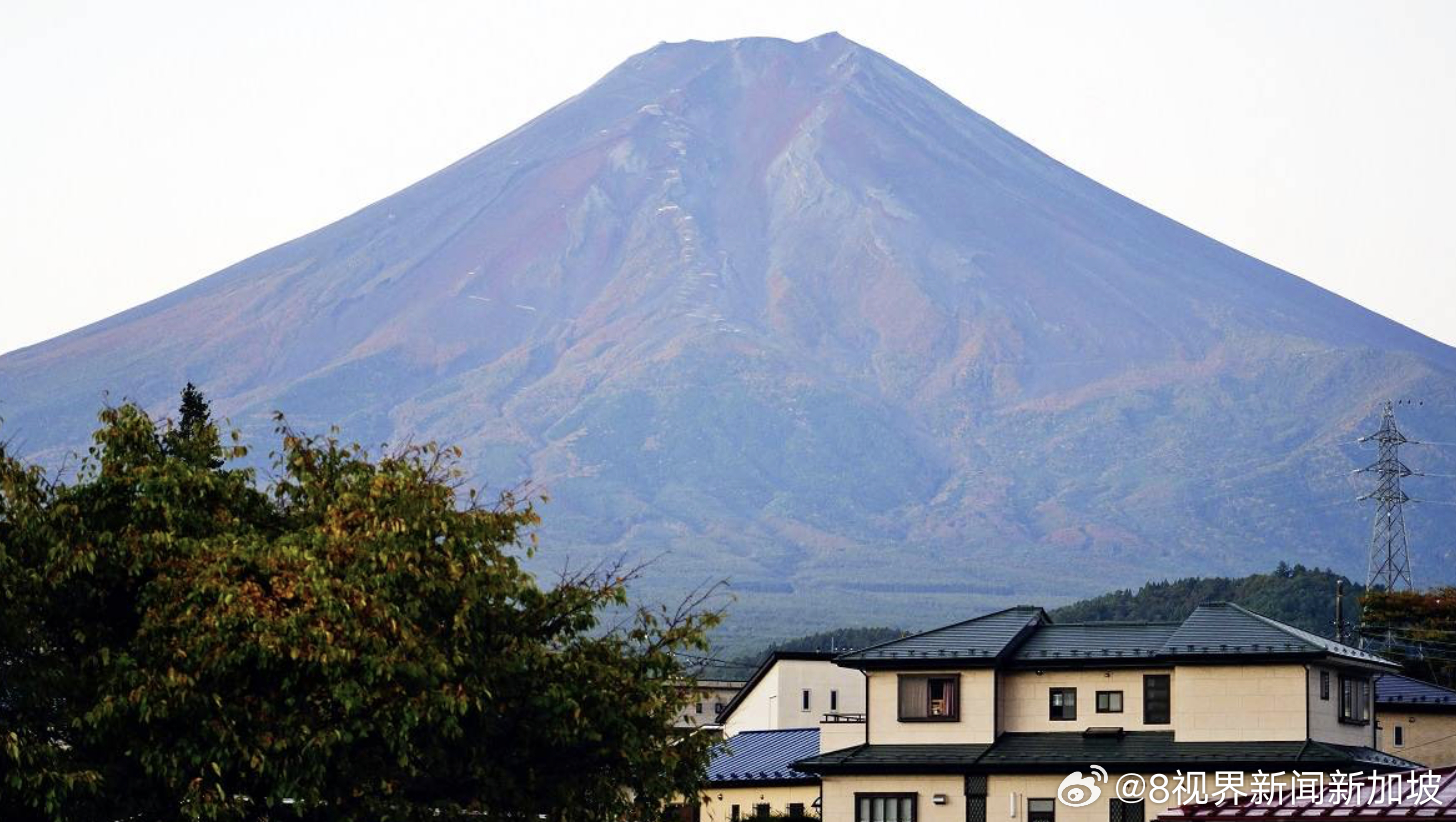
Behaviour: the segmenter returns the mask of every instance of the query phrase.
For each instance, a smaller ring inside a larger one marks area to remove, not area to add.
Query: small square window
[[[1123,691],[1098,691],[1096,694],[1096,713],[1123,713]]]
[[[704,711],[704,707],[702,702],[697,702],[695,705],[695,714],[702,714]]]
[[[803,818],[805,815],[805,805],[802,803],[788,803],[788,816],[792,818]]]
[[[1027,799],[1027,822],[1055,822],[1055,811],[1056,799]]]
[[[715,715],[721,715],[724,709],[724,704],[720,702],[714,702],[714,711]]]
[[[1051,688],[1049,694],[1050,710],[1049,715],[1051,720],[1058,721],[1076,720],[1076,688]]]

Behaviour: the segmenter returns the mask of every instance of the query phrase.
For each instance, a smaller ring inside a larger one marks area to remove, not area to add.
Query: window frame
[[[837,689],[830,689],[830,700],[829,711],[838,711],[838,693]]]
[[[1048,822],[1055,822],[1057,801],[1055,797],[1050,798],[1042,797],[1032,797],[1028,796],[1026,800],[1026,817],[1027,822],[1037,822],[1038,819]],[[1032,809],[1032,802],[1045,802],[1049,803],[1050,810],[1041,815],[1043,812],[1038,811],[1034,812]],[[1039,815],[1034,817],[1034,813]]]
[[[767,802],[754,803],[754,819],[768,819],[772,814],[772,810],[771,803]]]
[[[1320,670],[1319,696],[1321,701],[1330,701],[1330,672],[1326,670]]]
[[[1048,691],[1048,713],[1049,721],[1077,721],[1077,687],[1050,687]],[[1056,705],[1056,699],[1059,694],[1062,698],[1062,705]],[[1058,710],[1062,712],[1061,716],[1056,715]],[[1070,705],[1066,699],[1070,695]],[[1066,715],[1069,708],[1070,708],[1070,715]]]
[[[1340,679],[1339,722],[1346,724],[1363,726],[1370,723],[1370,707],[1372,686],[1371,679],[1341,674]]]
[[[1403,726],[1398,724],[1393,727],[1393,747],[1404,747],[1404,739]]]
[[[1095,692],[1094,703],[1094,712],[1100,714],[1120,714],[1125,712],[1125,696],[1123,690],[1100,690]],[[1114,710],[1111,706],[1111,696],[1116,695],[1118,704]],[[1103,696],[1107,697],[1108,706],[1105,710],[1103,707]]]
[[[801,690],[801,711],[806,712],[811,711],[811,689],[805,688]]]
[[[804,818],[806,815],[806,807],[804,803],[800,802],[793,802],[787,804],[786,812],[789,817],[794,818]]]
[[[872,822],[872,820],[861,819],[860,815],[861,799],[888,799],[903,800],[907,798],[910,802],[910,820],[897,820],[897,822],[918,822],[919,815],[918,808],[918,792],[854,792],[854,811],[853,822]]]
[[[959,673],[899,674],[896,679],[897,687],[896,697],[897,719],[901,722],[958,722],[960,718],[960,682],[961,678]],[[949,682],[954,690],[952,701],[953,710],[949,714],[939,715],[930,715],[930,705],[929,688],[927,684],[927,703],[925,707],[926,717],[908,717],[903,714],[903,702],[901,695],[902,683],[908,679],[940,680]]]
[[[1171,674],[1143,674],[1143,725],[1170,725],[1172,709]],[[1164,692],[1166,696],[1164,706],[1166,710],[1161,719],[1155,717],[1151,712],[1155,702],[1149,698],[1150,683],[1159,680],[1164,684]]]

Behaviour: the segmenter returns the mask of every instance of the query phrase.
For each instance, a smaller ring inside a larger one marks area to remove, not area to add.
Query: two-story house
[[[835,822],[1139,822],[1188,799],[1158,786],[1199,771],[1213,790],[1219,772],[1239,775],[1243,786],[1257,783],[1255,772],[1286,780],[1295,771],[1354,771],[1411,767],[1412,763],[1375,750],[1371,677],[1395,669],[1393,663],[1230,604],[1202,605],[1183,622],[1055,624],[1041,608],[1020,606],[842,655],[837,664],[862,671],[867,681],[866,711],[857,740],[837,722],[834,734],[821,730],[821,754],[795,764],[798,770],[820,774],[823,818]],[[1090,786],[1079,795],[1058,795],[1074,770],[1085,774]]]

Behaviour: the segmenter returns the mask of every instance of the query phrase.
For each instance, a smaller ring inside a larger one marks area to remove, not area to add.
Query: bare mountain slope
[[[798,44],[768,39],[665,44],[633,57],[586,91],[454,165],[345,219],[103,322],[0,358],[0,411],[8,434],[48,461],[83,443],[104,390],[164,411],[186,379],[206,388],[218,409],[262,443],[274,408],[307,428],[337,422],[364,443],[435,437],[462,445],[481,479],[499,487],[530,476],[553,493],[545,514],[546,564],[606,554],[665,555],[653,569],[648,595],[724,574],[736,581],[742,617],[781,616],[786,635],[853,618],[915,625],[997,602],[1068,598],[1167,574],[1244,572],[1283,557],[1360,573],[1363,525],[1346,473],[1365,457],[1348,442],[1386,395],[1415,396],[1452,408],[1456,351],[1147,210],[1050,159],[893,62],[834,34]],[[1452,554],[1417,531],[1417,573],[1452,579]],[[1432,412],[1412,422],[1424,436],[1456,440],[1452,424]],[[1431,536],[1456,522],[1444,508],[1424,520]]]

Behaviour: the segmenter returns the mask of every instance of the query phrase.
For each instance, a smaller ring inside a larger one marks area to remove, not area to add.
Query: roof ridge
[[[848,651],[835,658],[840,659],[908,640],[955,628],[992,617],[1020,610],[1039,612],[1051,622],[1043,607],[1030,605],[1015,605],[949,624],[888,640]]]
[[[1044,627],[1076,627],[1099,626],[1174,626],[1183,624],[1183,620],[1095,620],[1089,621],[1051,623]]]

